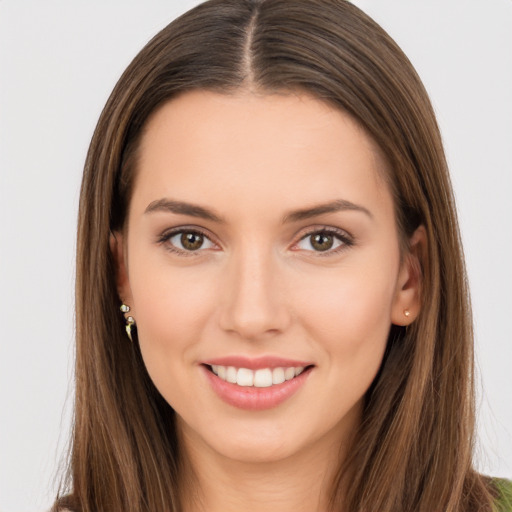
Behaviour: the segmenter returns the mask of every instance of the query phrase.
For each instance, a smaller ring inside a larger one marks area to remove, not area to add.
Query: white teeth
[[[285,372],[283,368],[279,367],[278,368],[274,368],[272,372],[272,383],[275,384],[280,384],[284,382],[285,380]]]
[[[237,374],[237,382],[236,382],[239,386],[250,387],[248,386],[253,386],[254,380],[254,373],[252,370],[244,368],[239,368]]]
[[[255,371],[254,378],[254,387],[268,387],[272,386],[272,370],[268,369],[259,369]]]
[[[285,379],[286,380],[290,380],[295,377],[295,368],[293,367],[288,367],[290,368],[286,368],[284,373]]]
[[[279,384],[292,379],[300,374],[304,371],[305,367],[286,367],[266,368],[255,370],[244,368],[238,368],[231,366],[211,365],[212,371],[222,380],[245,387],[268,387]]]
[[[226,377],[227,382],[232,383],[237,383],[237,370],[235,367],[231,366],[227,368]]]

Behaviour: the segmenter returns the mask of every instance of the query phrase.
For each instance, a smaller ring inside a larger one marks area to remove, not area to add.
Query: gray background
[[[0,512],[45,510],[55,492],[53,482],[69,433],[72,388],[73,294],[76,212],[81,171],[87,147],[100,111],[121,72],[147,40],[174,17],[198,1],[128,0],[82,1],[0,0],[0,465]],[[490,474],[512,477],[512,265],[512,172],[512,2],[508,0],[360,0],[355,2],[384,26],[403,48],[422,76],[437,111],[452,172],[460,216],[474,306],[479,377],[479,439],[477,458],[479,469]]]

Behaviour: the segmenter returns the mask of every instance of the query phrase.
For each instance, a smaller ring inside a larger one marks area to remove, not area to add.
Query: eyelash
[[[295,245],[311,236],[319,234],[330,235],[338,239],[342,244],[333,250],[319,251],[309,250],[317,256],[324,257],[338,254],[354,245],[354,238],[345,231],[333,227],[323,226],[325,227],[312,229],[304,234]],[[180,228],[164,232],[157,240],[159,244],[166,245],[166,249],[181,256],[190,257],[199,256],[201,249],[194,251],[188,251],[182,250],[168,243],[171,238],[179,234],[187,233],[201,236],[214,243],[206,233],[199,229],[193,228],[180,227]]]
[[[326,257],[336,255],[346,250],[354,245],[354,238],[345,231],[343,230],[327,226],[323,226],[322,228],[313,228],[301,236],[298,243],[314,235],[320,234],[332,236],[340,241],[341,245],[333,250],[329,249],[325,251],[315,251],[313,250],[309,251],[320,257]]]

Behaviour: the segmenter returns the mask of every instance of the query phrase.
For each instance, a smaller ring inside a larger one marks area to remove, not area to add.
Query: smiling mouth
[[[281,384],[291,380],[298,376],[312,366],[286,367],[264,368],[254,370],[242,367],[238,368],[233,366],[211,365],[205,365],[209,370],[223,381],[243,387],[249,387],[266,388]]]

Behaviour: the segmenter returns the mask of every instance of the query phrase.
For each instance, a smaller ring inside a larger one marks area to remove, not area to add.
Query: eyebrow
[[[327,203],[318,205],[311,207],[290,212],[283,217],[283,223],[295,222],[328,213],[334,213],[340,211],[357,211],[365,214],[373,220],[373,216],[369,210],[364,207],[343,199],[339,199]]]
[[[226,220],[222,216],[207,208],[194,204],[165,198],[151,202],[146,209],[144,213],[163,212],[169,212],[177,214],[181,214],[208,220],[221,224],[226,224]],[[368,217],[373,218],[372,213],[366,208],[346,200],[339,199],[327,203],[316,205],[312,207],[292,211],[285,214],[282,220],[283,224],[295,222],[307,219],[327,213],[334,213],[340,211],[357,211],[366,214]]]
[[[227,222],[223,218],[211,210],[195,204],[164,198],[158,200],[151,202],[146,209],[144,213],[163,212],[169,212],[177,214],[181,214],[200,218],[213,221],[224,225]]]

